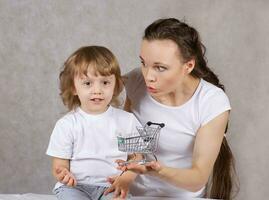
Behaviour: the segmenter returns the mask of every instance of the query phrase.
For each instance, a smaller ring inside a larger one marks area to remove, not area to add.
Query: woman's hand
[[[77,185],[77,182],[74,176],[68,169],[63,167],[60,167],[56,169],[56,173],[55,176],[58,181],[68,186],[72,187]]]
[[[132,162],[128,164],[123,164],[126,162],[122,160],[116,160],[116,163],[118,163],[118,169],[124,171],[129,170],[139,174],[148,174],[154,176],[160,171],[163,167],[159,162],[155,161],[148,162],[144,164],[139,164],[139,162]]]
[[[123,176],[108,177],[107,181],[111,183],[111,185],[104,193],[104,195],[107,195],[109,193],[114,192],[114,195],[113,200],[118,199],[126,199],[127,196],[129,192],[129,187],[133,179],[122,175]]]

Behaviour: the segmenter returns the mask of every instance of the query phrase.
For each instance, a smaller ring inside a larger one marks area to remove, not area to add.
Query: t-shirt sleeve
[[[72,125],[68,120],[64,119],[60,119],[56,124],[54,129],[51,135],[50,140],[46,153],[47,155],[60,158],[67,159],[71,159],[72,155],[73,144]]]
[[[126,92],[127,97],[131,99],[134,97],[135,97],[136,92],[139,87],[139,83],[140,85],[143,81],[143,78],[142,73],[140,68],[136,68],[134,69],[123,76],[124,84]]]
[[[133,133],[137,132],[137,127],[142,127],[142,125],[141,124],[135,116],[133,113],[131,118],[132,120],[132,131]]]
[[[226,111],[231,110],[231,108],[229,100],[226,94],[221,90],[217,90],[217,91],[205,98],[201,106],[200,111],[201,115],[200,113],[201,126],[205,125],[206,124],[222,113]]]

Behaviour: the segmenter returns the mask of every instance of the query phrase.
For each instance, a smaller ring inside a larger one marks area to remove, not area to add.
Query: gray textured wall
[[[139,64],[138,54],[141,36],[144,28],[154,20],[161,17],[171,17],[184,18],[199,30],[203,40],[208,49],[207,54],[209,64],[218,74],[225,85],[233,107],[230,125],[230,134],[228,138],[234,151],[237,163],[237,169],[241,184],[241,189],[237,199],[266,199],[269,195],[268,191],[269,169],[268,157],[269,141],[268,129],[269,113],[268,105],[269,99],[269,88],[266,80],[269,72],[269,28],[268,24],[269,12],[269,4],[267,0],[260,1],[242,0],[227,0],[223,1],[213,0],[194,1],[186,0],[155,1],[123,0],[105,1],[93,0],[89,1],[21,0],[0,0],[0,96],[0,193],[24,193],[28,192],[43,193],[50,193],[54,181],[50,174],[50,160],[45,154],[50,134],[57,119],[62,115],[65,110],[58,95],[58,74],[61,66],[69,54],[82,45],[100,44],[106,46],[112,50],[118,58],[124,72],[128,71]]]

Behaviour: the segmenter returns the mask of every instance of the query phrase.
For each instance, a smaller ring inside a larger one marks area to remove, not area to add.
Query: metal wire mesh
[[[116,137],[118,138],[118,149],[121,151],[131,153],[154,153],[157,149],[158,140],[161,127],[154,127],[147,126],[143,127],[137,127],[137,129],[138,133],[134,133],[133,135],[126,137],[120,136]]]

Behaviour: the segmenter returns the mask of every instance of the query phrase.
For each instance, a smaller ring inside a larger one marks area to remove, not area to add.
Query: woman
[[[134,70],[127,74],[125,83],[127,94],[126,109],[134,113],[143,125],[148,121],[166,123],[160,134],[158,149],[156,153],[158,160],[145,165],[130,164],[127,168],[141,174],[137,177],[136,182],[131,190],[134,195],[147,196],[190,197],[205,197],[231,199],[233,163],[233,157],[225,137],[231,106],[229,100],[224,92],[224,86],[220,84],[218,77],[208,68],[204,55],[205,49],[196,30],[185,23],[173,18],[159,19],[146,28],[141,47],[140,56],[142,67]],[[211,189],[207,195],[206,189]],[[211,176],[210,184],[207,182]]]

